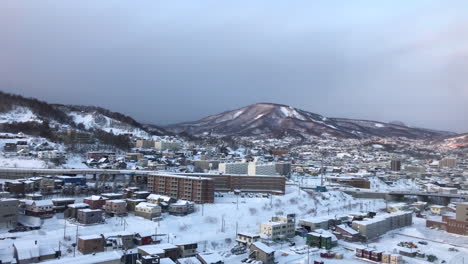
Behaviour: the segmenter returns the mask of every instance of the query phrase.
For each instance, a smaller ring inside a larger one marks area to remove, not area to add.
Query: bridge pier
[[[417,201],[426,202],[430,201],[429,200],[428,196],[422,195],[417,195]]]

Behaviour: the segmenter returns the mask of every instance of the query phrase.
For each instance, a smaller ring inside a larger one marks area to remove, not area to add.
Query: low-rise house
[[[85,198],[83,202],[87,204],[88,204],[90,209],[102,209],[106,203],[106,201],[109,199],[101,196],[93,195],[91,197]]]
[[[310,246],[319,248],[323,248],[328,250],[337,245],[337,239],[335,235],[334,235],[330,232],[321,229],[317,229],[313,232],[311,232],[307,234],[307,244]]]
[[[148,202],[157,204],[165,202],[163,203],[166,203],[168,205],[177,201],[177,199],[168,196],[157,194],[151,194],[147,196],[146,199]]]
[[[41,245],[37,240],[35,241],[29,240],[31,241],[17,241],[13,243],[14,252],[14,256],[18,264],[26,264],[39,262],[56,258],[60,255],[59,251],[49,246],[45,245]]]
[[[252,243],[249,248],[250,252],[249,253],[249,257],[254,259],[258,261],[262,261],[263,264],[274,264],[275,260],[274,256],[275,250],[270,247],[259,241]]]
[[[237,235],[236,242],[241,246],[245,246],[247,247],[251,245],[249,244],[256,242],[260,240],[260,235],[258,234],[253,234],[249,233],[239,232]]]
[[[197,250],[198,246],[197,243],[190,243],[188,244],[180,244],[176,245],[178,246],[180,250],[180,254],[182,258],[197,256]]]
[[[136,207],[139,203],[147,201],[144,199],[126,199],[127,205],[127,209],[130,213],[131,212],[135,211]]]
[[[103,211],[100,209],[79,209],[77,215],[77,220],[80,224],[87,225],[102,223],[103,221]]]
[[[54,208],[55,212],[64,212],[68,207],[68,205],[73,204],[74,204],[75,200],[76,199],[70,198],[53,198],[52,201]]]
[[[142,256],[151,255],[157,255],[162,258],[169,258],[175,261],[177,259],[180,257],[180,251],[178,247],[174,245],[168,243],[165,243],[161,244],[147,245],[138,247],[138,253],[142,254]]]
[[[154,218],[162,216],[161,215],[161,208],[159,205],[151,203],[144,202],[140,202],[135,208],[135,215],[138,216],[151,220]]]
[[[320,217],[316,217],[312,218],[304,219],[299,220],[299,226],[300,226],[306,229],[306,230],[310,232],[315,230],[316,229],[322,229],[326,230],[329,229],[329,220],[328,218]]]
[[[135,199],[146,199],[151,193],[147,191],[136,191],[132,193],[132,198]]]
[[[134,233],[128,232],[118,232],[114,233],[107,233],[102,236],[105,238],[105,248],[109,250],[121,249],[125,250],[133,248],[135,245],[134,241],[135,235]]]
[[[447,212],[447,208],[446,206],[436,205],[431,205],[430,208],[431,213],[435,215],[442,215],[446,213]]]
[[[355,241],[359,240],[359,232],[353,229],[347,225],[345,224],[341,224],[343,225],[337,225],[335,229],[335,233],[338,238],[348,241]]]
[[[83,254],[89,254],[99,252],[103,252],[104,250],[105,241],[103,236],[99,235],[89,235],[87,236],[82,236],[78,237],[78,251],[79,251]]]
[[[180,258],[176,260],[176,264],[203,264],[195,257],[187,257],[183,258]]]
[[[36,200],[41,200],[43,199],[43,195],[36,193],[28,193],[30,194],[26,194],[25,197],[26,200],[33,200],[38,201]]]
[[[107,200],[104,206],[104,209],[107,215],[108,214],[114,216],[114,215],[118,216],[122,216],[127,214],[127,208],[126,201],[124,200]]]
[[[67,207],[67,208],[64,213],[64,217],[67,218],[72,218],[76,219],[78,215],[78,210],[83,209],[89,208],[89,204],[85,203],[75,203],[73,204],[69,204]]]
[[[46,218],[51,217],[54,215],[54,209],[53,204],[51,200],[41,200],[37,201],[33,200],[24,200],[25,208],[25,214],[29,216],[37,216],[42,218]]]
[[[189,201],[181,200],[180,200],[175,203],[170,204],[168,210],[169,214],[183,216],[194,212],[195,208],[194,203]]]
[[[4,198],[0,199],[0,227],[9,227],[7,228],[15,227],[17,223],[18,215],[18,211],[19,201],[18,199],[8,198]]]
[[[109,199],[110,200],[116,200],[121,199],[123,198],[123,194],[115,193],[102,193],[101,196]]]
[[[153,239],[154,234],[153,233],[145,232],[137,232],[139,233],[135,234],[135,244],[139,246],[145,245],[149,245],[153,243],[154,242]]]
[[[199,253],[197,256],[197,257],[200,261],[203,264],[224,264],[224,260],[222,256],[221,256],[217,253]]]

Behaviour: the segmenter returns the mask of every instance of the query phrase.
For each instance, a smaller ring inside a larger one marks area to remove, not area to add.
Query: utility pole
[[[66,236],[66,218],[64,218],[64,240]]]
[[[239,208],[239,195],[237,195],[237,201],[236,205],[237,207],[237,211]]]

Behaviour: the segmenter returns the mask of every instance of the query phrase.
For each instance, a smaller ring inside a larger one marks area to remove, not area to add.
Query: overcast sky
[[[94,105],[125,113],[140,121],[161,124],[195,120],[205,116],[259,102],[283,103],[330,117],[345,117],[389,121],[398,120],[414,126],[468,133],[468,1],[393,0],[389,1],[310,0],[302,1],[249,0],[221,1],[141,0],[137,1],[99,0],[64,1],[60,0],[1,0],[0,5],[0,90],[38,98],[55,103]]]

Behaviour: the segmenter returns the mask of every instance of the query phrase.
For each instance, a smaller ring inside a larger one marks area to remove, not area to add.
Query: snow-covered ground
[[[2,113],[0,116],[0,123],[10,123],[17,122],[19,123],[24,122],[28,122],[32,121],[42,123],[42,120],[37,117],[29,108],[23,107],[16,107],[10,111],[6,113]]]

